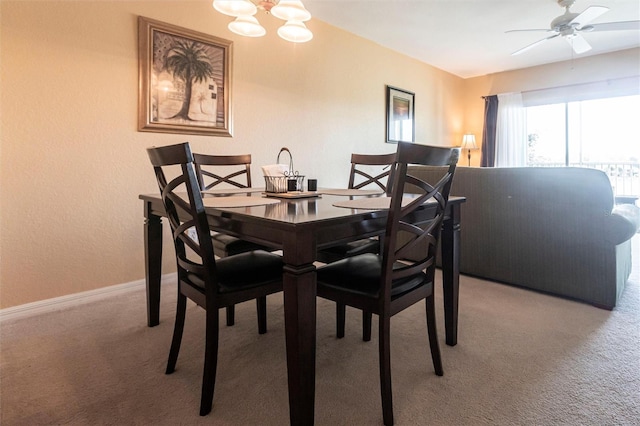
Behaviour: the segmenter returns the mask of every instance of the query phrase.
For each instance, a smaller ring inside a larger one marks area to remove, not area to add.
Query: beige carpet
[[[29,318],[1,322],[1,425],[198,425],[283,425],[289,423],[281,294],[269,297],[269,333],[258,336],[254,303],[238,305],[236,326],[222,328],[219,368],[213,412],[202,419],[198,414],[203,348],[203,312],[190,304],[183,344],[176,373],[169,376],[163,374],[171,336],[175,285],[164,287],[160,326],[146,328],[144,290]],[[445,376],[437,377],[433,372],[426,336],[423,305],[415,306],[392,319],[392,365],[396,425],[640,425],[640,276],[636,267],[619,307],[611,312],[579,303],[467,277],[461,279],[459,344],[455,347],[444,346],[443,320],[439,321]],[[382,425],[377,366],[377,337],[367,344],[360,340],[360,314],[348,310],[347,335],[342,341],[334,338],[334,306],[326,301],[318,301],[316,420],[317,425]]]

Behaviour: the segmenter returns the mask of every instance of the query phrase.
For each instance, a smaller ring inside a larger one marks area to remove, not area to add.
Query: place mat
[[[391,197],[371,197],[369,198],[361,198],[349,200],[335,202],[332,206],[355,209],[374,210],[380,210],[389,209]],[[402,202],[402,206],[408,205],[415,198],[407,197],[403,197]]]
[[[227,197],[207,197],[203,198],[204,206],[207,207],[222,208],[243,207],[267,205],[280,203],[280,201],[276,199],[271,199],[259,197],[235,196],[231,196]]]
[[[308,192],[300,191],[294,191],[290,192],[285,192],[281,193],[273,192],[264,192],[264,196],[270,197],[288,199],[309,198],[316,197],[318,198],[322,196],[319,192],[307,191]]]
[[[318,192],[324,194],[328,195],[349,196],[366,196],[383,194],[385,192],[380,189],[376,190],[350,189],[327,189],[323,188],[318,190]]]
[[[222,188],[220,189],[212,189],[201,191],[204,194],[213,194],[217,195],[222,194],[232,194],[251,193],[264,192],[265,188]]]

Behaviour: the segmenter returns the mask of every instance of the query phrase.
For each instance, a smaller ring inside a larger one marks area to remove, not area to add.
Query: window
[[[616,194],[640,195],[640,118],[640,96],[635,95],[532,106],[526,108],[527,124],[527,165],[532,166],[563,166],[586,167],[601,169],[609,175]]]

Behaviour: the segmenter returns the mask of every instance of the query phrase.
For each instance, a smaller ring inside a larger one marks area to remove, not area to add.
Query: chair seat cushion
[[[254,250],[269,250],[267,247],[222,233],[216,233],[211,234],[215,254],[220,257],[225,257],[234,255]]]
[[[333,262],[345,258],[367,253],[371,253],[378,254],[380,247],[380,241],[376,238],[369,238],[336,245],[318,251],[317,260],[326,263]]]
[[[281,256],[261,250],[258,250],[227,257],[217,260],[216,265],[220,293],[242,290],[263,285],[275,281],[282,280],[282,274],[283,264]],[[194,274],[189,274],[187,278],[193,284],[204,290],[204,281]]]
[[[378,297],[381,283],[382,261],[382,257],[375,254],[368,253],[340,260],[322,267],[317,270],[317,280],[318,286],[324,286],[343,290],[362,295],[373,297]],[[395,280],[392,284],[391,297],[397,296],[415,288],[427,282],[427,276],[423,272],[403,279]],[[394,269],[405,265],[399,262],[394,265]]]

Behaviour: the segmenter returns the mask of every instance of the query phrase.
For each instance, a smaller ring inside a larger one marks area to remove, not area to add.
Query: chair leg
[[[233,326],[235,323],[235,305],[231,305],[226,308],[226,322],[227,326]]]
[[[363,335],[363,341],[371,341],[372,314],[371,312],[363,311],[362,313]]]
[[[181,344],[185,320],[187,298],[178,290],[175,324],[169,356],[165,373],[170,374],[174,372]]]
[[[346,305],[341,303],[336,303],[336,334],[337,338],[344,338],[345,334],[345,323],[346,309]]]
[[[266,296],[263,296],[256,298],[257,311],[258,323],[259,334],[265,334],[267,331],[267,324],[266,301]]]
[[[431,355],[436,375],[441,376],[443,375],[443,370],[439,345],[438,341],[436,321],[434,297],[433,295],[426,298],[426,313],[427,325]]]
[[[218,350],[219,328],[218,309],[212,308],[206,311],[206,330],[204,370],[203,375],[201,399],[200,412],[201,417],[206,415],[211,412],[212,407],[216,376]]]
[[[381,393],[384,425],[389,426],[394,425],[393,414],[392,391],[390,352],[390,317],[383,314],[379,315],[379,360]]]

